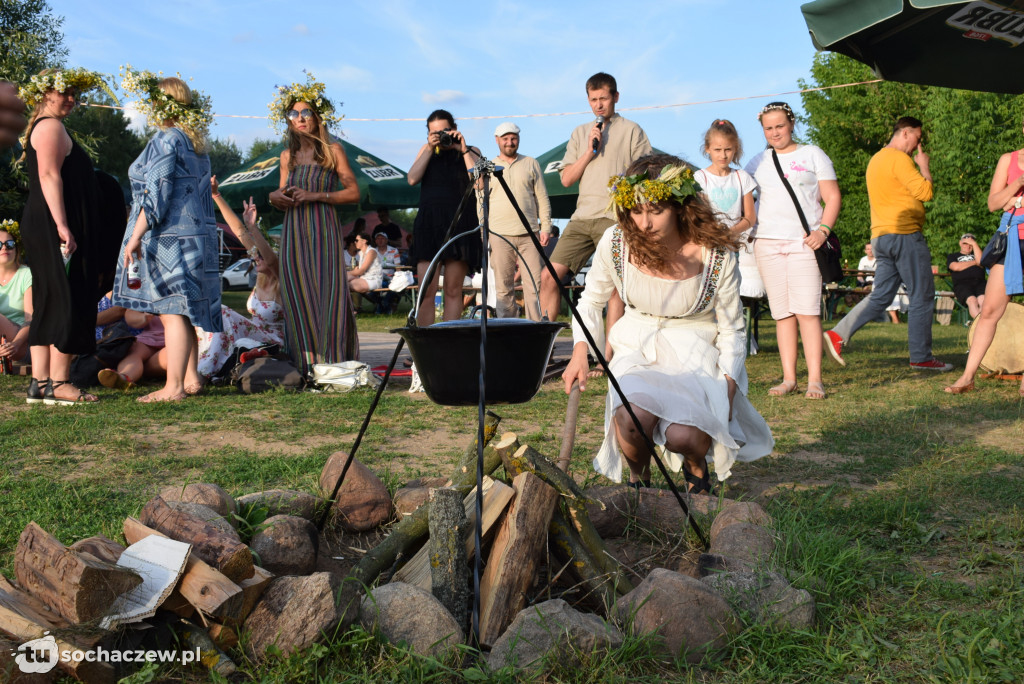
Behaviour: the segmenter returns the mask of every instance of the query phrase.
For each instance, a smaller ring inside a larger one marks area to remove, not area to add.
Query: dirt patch
[[[983,421],[974,426],[974,439],[980,445],[992,447],[1014,454],[1024,455],[1024,421],[1018,421],[1010,422],[1001,420],[999,421]]]

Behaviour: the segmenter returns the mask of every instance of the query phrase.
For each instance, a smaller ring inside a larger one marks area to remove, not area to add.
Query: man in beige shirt
[[[541,317],[537,288],[542,273],[542,259],[515,210],[501,186],[495,180],[489,186],[490,267],[494,273],[497,316],[501,318],[517,317],[518,313],[515,300],[514,279],[518,262],[523,286],[525,314],[530,320],[539,321]],[[520,128],[513,123],[507,122],[499,125],[495,131],[495,139],[500,153],[494,159],[496,166],[503,167],[503,176],[520,208],[534,230],[540,224],[539,242],[545,247],[551,235],[551,209],[540,166],[534,158],[518,154]]]
[[[588,101],[598,121],[577,126],[570,137],[560,173],[563,186],[567,188],[579,181],[579,194],[576,209],[551,256],[554,268],[561,280],[570,272],[578,273],[590,258],[605,230],[615,223],[613,212],[608,209],[608,181],[610,177],[620,174],[635,160],[652,152],[649,140],[639,125],[614,113],[619,97],[616,81],[611,75],[599,71],[586,82]],[[553,321],[560,311],[558,285],[545,268],[541,283],[541,310]]]

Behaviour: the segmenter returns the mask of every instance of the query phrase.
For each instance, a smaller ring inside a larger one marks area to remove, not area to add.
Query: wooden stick
[[[563,472],[568,472],[575,438],[581,393],[578,380],[574,381],[570,390],[566,411],[566,419],[563,428],[561,447],[556,465]]]

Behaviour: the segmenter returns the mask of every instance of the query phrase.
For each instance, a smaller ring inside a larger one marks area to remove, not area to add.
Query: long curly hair
[[[316,130],[309,133],[303,133],[296,129],[293,123],[289,122],[286,131],[286,139],[290,153],[289,170],[293,170],[297,163],[297,158],[304,136],[312,145],[315,163],[326,168],[337,170],[337,163],[332,146],[333,141],[321,114],[314,104],[307,103],[313,115],[313,120],[316,124]]]
[[[682,203],[672,200],[666,200],[662,204],[674,204],[678,209],[678,228],[680,237],[686,242],[692,242],[708,248],[721,248],[736,252],[740,246],[739,242],[716,217],[715,213],[702,192],[686,198]],[[668,255],[666,248],[659,242],[654,242],[636,226],[629,210],[616,206],[617,219],[625,241],[629,248],[631,259],[636,265],[658,271],[664,268]],[[665,167],[685,165],[684,161],[676,156],[664,154],[651,154],[638,159],[629,166],[624,175],[629,176],[646,173],[648,178],[657,178]]]

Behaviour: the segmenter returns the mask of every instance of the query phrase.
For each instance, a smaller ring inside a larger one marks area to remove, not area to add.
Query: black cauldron
[[[413,326],[391,330],[402,336],[408,345],[426,394],[435,403],[443,405],[477,405],[479,401],[480,320],[464,319],[419,327]],[[522,403],[530,400],[540,388],[556,336],[568,324],[553,322],[539,322],[510,318],[497,318],[487,320],[485,399],[487,404]]]

